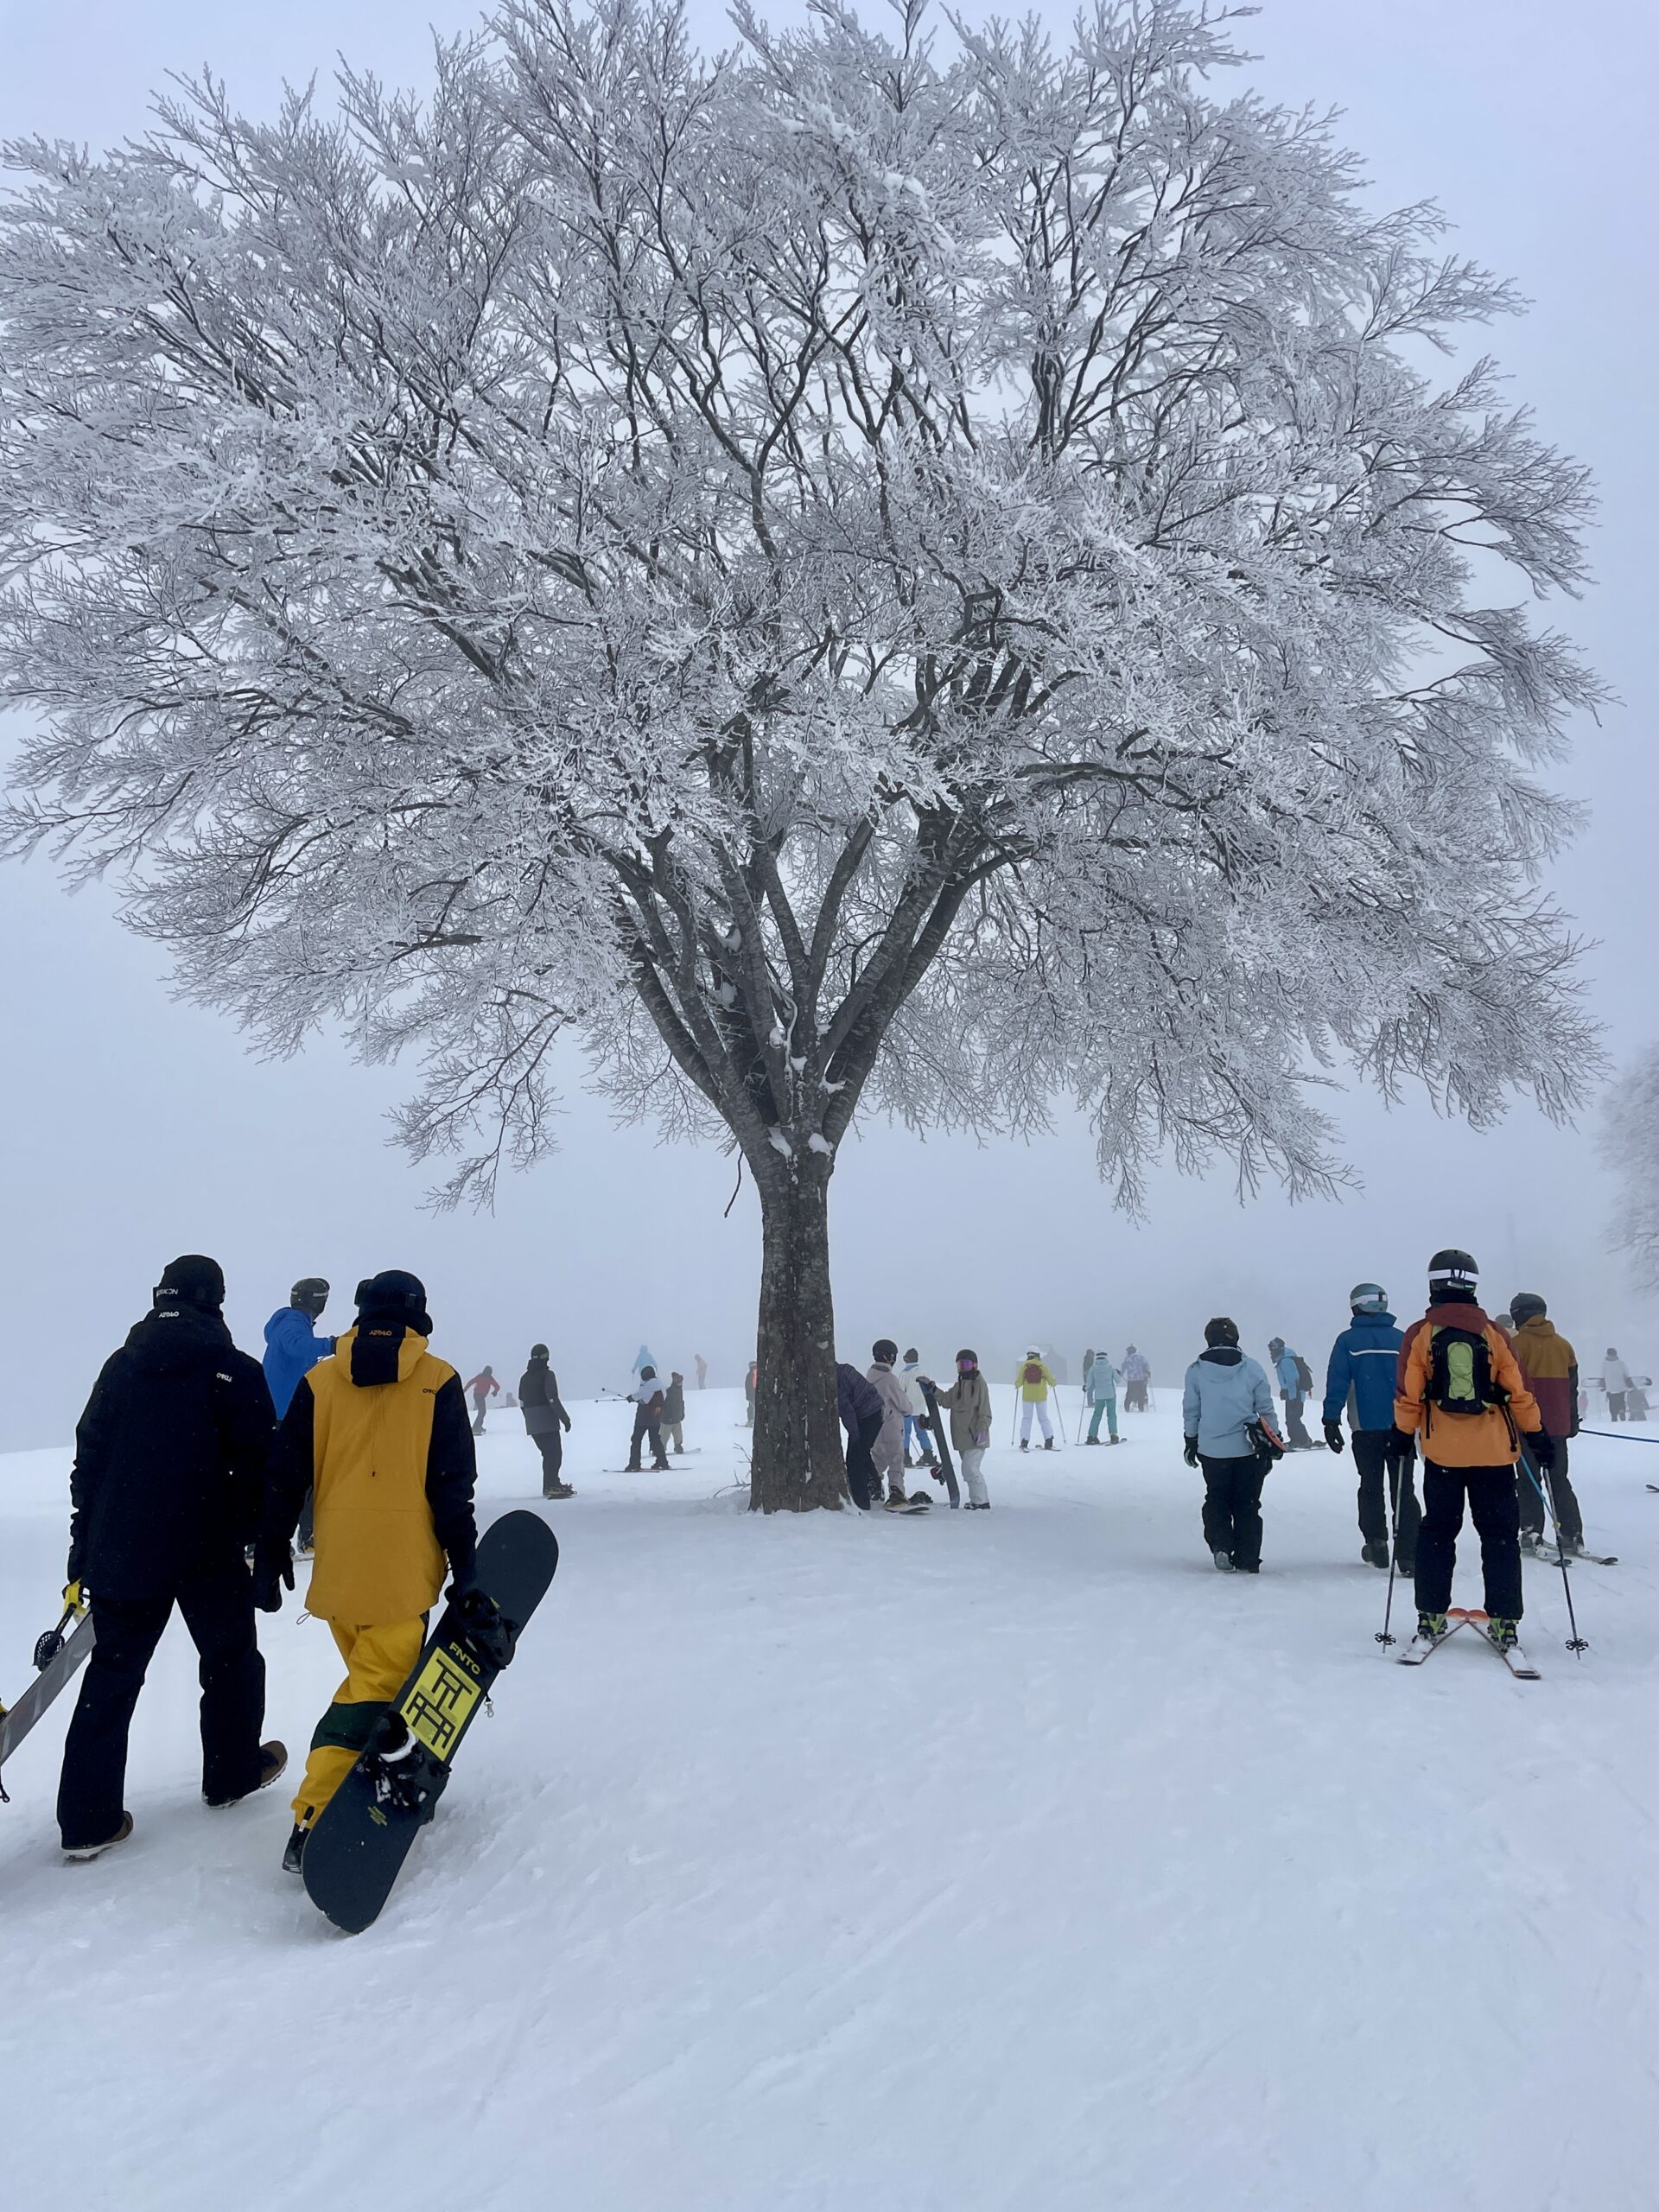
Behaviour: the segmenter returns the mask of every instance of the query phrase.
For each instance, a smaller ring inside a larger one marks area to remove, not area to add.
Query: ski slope
[[[1659,1777],[1652,1751],[1659,1685],[1659,1449],[1585,1440],[1573,1461],[1592,1541],[1622,1564],[1573,1572],[1587,1657],[1568,1656],[1559,1572],[1529,1565],[1528,1643],[1546,1679],[1523,1686],[1467,1636],[1411,1674],[1378,1652],[1384,1577],[1359,1565],[1351,1460],[1308,1453],[1269,1478],[1262,1578],[1222,1578],[1208,1564],[1173,1410],[1135,1419],[1121,1449],[990,1456],[991,1514],[751,1520],[723,1489],[742,1466],[740,1394],[690,1394],[687,1458],[668,1476],[621,1477],[629,1409],[575,1405],[569,1503],[548,1507],[564,1550],[556,1585],[380,1923],[356,1940],[333,1932],[277,1866],[289,1818],[283,1790],[214,1815],[199,1802],[193,1651],[175,1619],[138,1711],[128,1788],[133,1841],[90,1866],[60,1862],[52,1808],[67,1700],[9,1767],[0,1821],[0,2040],[5,2203],[90,2212],[272,2212],[342,2203],[474,2212],[550,2204],[574,2212],[1646,2212],[1659,2195]],[[0,1459],[0,1692],[15,1696],[62,1579],[65,1452]],[[261,1630],[270,1669],[268,1726],[298,1758],[340,1673],[327,1634],[292,1601]],[[537,1496],[537,1456],[512,1413],[495,1414],[480,1451],[485,1514]],[[1467,1533],[1456,1602],[1480,1602]]]

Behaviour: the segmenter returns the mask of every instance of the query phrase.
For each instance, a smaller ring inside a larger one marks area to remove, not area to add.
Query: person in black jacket
[[[200,1656],[203,1797],[222,1808],[276,1780],[287,1763],[283,1745],[261,1742],[265,1673],[256,1640],[252,1589],[245,1552],[257,1533],[275,1417],[262,1367],[235,1347],[222,1317],[225,1281],[216,1262],[188,1255],[169,1262],[154,1294],[152,1311],[105,1364],[77,1429],[68,1578],[89,1597],[97,1637],[66,1741],[57,1809],[64,1851],[73,1859],[91,1858],[132,1832],[123,1802],[130,1724],[150,1659],[176,1602]]]
[[[538,1447],[543,1465],[543,1496],[550,1499],[573,1497],[575,1490],[562,1480],[563,1435],[571,1428],[570,1417],[562,1403],[556,1376],[549,1366],[549,1346],[539,1343],[531,1349],[529,1363],[518,1385],[518,1395],[527,1431]]]

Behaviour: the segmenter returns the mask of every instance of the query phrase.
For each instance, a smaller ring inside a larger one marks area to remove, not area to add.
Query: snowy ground
[[[669,1477],[619,1477],[626,1412],[578,1407],[556,1588],[381,1923],[354,1941],[334,1935],[279,1868],[286,1801],[205,1812],[192,1760],[193,1654],[175,1622],[140,1707],[129,1778],[133,1842],[90,1867],[60,1864],[51,1810],[66,1700],[9,1768],[0,1822],[0,2165],[9,2206],[257,2212],[344,2202],[479,2211],[552,2202],[570,2212],[1081,2212],[1389,2211],[1644,2212],[1659,2194],[1659,1936],[1653,1720],[1659,1685],[1659,1451],[1586,1440],[1574,1459],[1593,1541],[1623,1563],[1574,1574],[1589,1656],[1566,1654],[1560,1576],[1529,1566],[1529,1643],[1547,1679],[1522,1686],[1466,1636],[1414,1675],[1385,1663],[1375,1643],[1385,1582],[1358,1563],[1351,1462],[1307,1454],[1270,1478],[1262,1577],[1222,1579],[1208,1565],[1172,1413],[1141,1419],[1121,1450],[990,1457],[993,1514],[755,1522],[717,1494],[740,1461],[735,1395],[692,1395],[689,1458]],[[14,1694],[61,1577],[65,1453],[0,1459],[0,1658]],[[271,1731],[301,1748],[339,1672],[326,1631],[290,1605],[266,1630]],[[534,1449],[506,1414],[483,1442],[481,1492],[489,1511],[533,1496]]]

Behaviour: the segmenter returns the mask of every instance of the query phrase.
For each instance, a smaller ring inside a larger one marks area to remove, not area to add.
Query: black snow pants
[[[648,1441],[652,1452],[653,1471],[666,1471],[668,1464],[664,1450],[659,1425],[646,1406],[639,1404],[636,1408],[627,1467],[627,1471],[641,1471],[640,1456],[642,1443]]]
[[[1420,1611],[1444,1613],[1451,1601],[1458,1533],[1462,1526],[1465,1500],[1481,1542],[1484,1608],[1492,1617],[1522,1618],[1523,1599],[1515,1469],[1510,1465],[1448,1469],[1424,1462],[1424,1513],[1416,1550],[1415,1601]]]
[[[200,1657],[202,1791],[210,1800],[245,1796],[257,1787],[261,1770],[260,1735],[264,1713],[264,1664],[257,1645],[251,1578],[241,1559],[180,1584],[166,1596],[133,1600],[93,1597],[94,1644],[67,1737],[58,1801],[58,1820],[66,1849],[107,1841],[122,1820],[130,1725],[152,1656],[176,1601]]]
[[[880,1409],[861,1420],[855,1432],[849,1434],[846,1444],[845,1459],[848,1484],[856,1507],[861,1510],[871,1510],[874,1493],[880,1491],[880,1483],[874,1466],[873,1450],[884,1422],[885,1414]]]
[[[1304,1398],[1286,1396],[1282,1399],[1287,1425],[1287,1443],[1293,1449],[1311,1449],[1314,1446],[1303,1421]]]
[[[1421,1516],[1414,1481],[1414,1462],[1408,1465],[1401,1474],[1386,1475],[1387,1445],[1392,1430],[1354,1431],[1351,1442],[1359,1476],[1357,1497],[1358,1525],[1365,1544],[1389,1544],[1390,1503],[1396,1518],[1395,1564],[1402,1575],[1414,1575]]]
[[[1262,1541],[1261,1495],[1267,1469],[1263,1460],[1253,1454],[1248,1457],[1224,1459],[1200,1456],[1206,1488],[1201,1515],[1205,1541],[1212,1553],[1219,1549],[1230,1554],[1235,1568],[1250,1573],[1259,1569]]]
[[[542,1463],[543,1493],[544,1497],[550,1495],[555,1488],[562,1484],[563,1431],[556,1427],[550,1433],[535,1436],[532,1440],[537,1446]]]
[[[1548,1487],[1562,1541],[1570,1546],[1581,1545],[1583,1539],[1582,1513],[1568,1473],[1568,1447],[1565,1440],[1556,1440],[1556,1465],[1546,1477],[1524,1444],[1515,1476],[1520,1529],[1523,1534],[1539,1539],[1545,1534],[1546,1516],[1539,1485]]]

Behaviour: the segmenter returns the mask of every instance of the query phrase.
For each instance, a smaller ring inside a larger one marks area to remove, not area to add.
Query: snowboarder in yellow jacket
[[[1028,1450],[1033,1413],[1043,1433],[1045,1451],[1055,1449],[1055,1440],[1047,1402],[1051,1390],[1058,1389],[1056,1379],[1038,1347],[1030,1348],[1015,1376],[1020,1396],[1020,1443],[1021,1451]]]
[[[262,1611],[279,1610],[282,1584],[292,1589],[291,1537],[307,1486],[315,1487],[315,1562],[307,1610],[327,1621],[348,1671],[317,1727],[293,1808],[296,1824],[283,1863],[297,1872],[308,1828],[365,1747],[422,1650],[428,1614],[442,1591],[446,1558],[457,1592],[470,1588],[475,1566],[475,1448],[459,1374],[426,1349],[432,1329],[423,1287],[416,1276],[391,1269],[359,1284],[356,1326],[338,1338],[335,1352],[302,1377],[280,1430],[256,1557],[255,1598]]]

